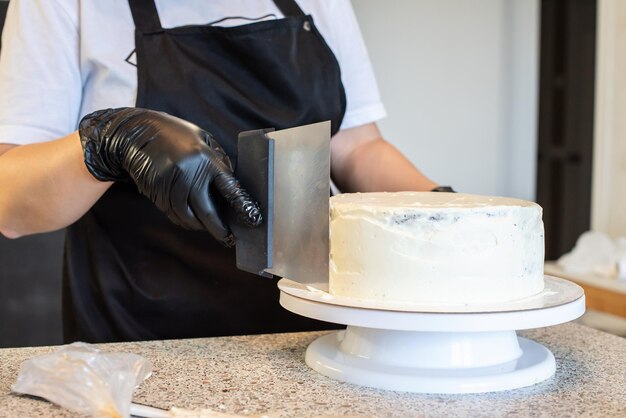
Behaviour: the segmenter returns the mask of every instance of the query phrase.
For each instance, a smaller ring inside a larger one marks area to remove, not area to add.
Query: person
[[[95,0],[11,0],[3,35],[0,71],[0,233],[11,238],[67,227],[63,277],[63,316],[65,341],[104,342],[280,332],[337,327],[294,315],[279,306],[276,281],[236,270],[227,213],[235,210],[240,221],[252,227],[262,222],[253,198],[238,183],[231,169],[236,160],[235,142],[239,131],[266,128],[280,129],[327,120],[332,121],[331,174],[338,187],[344,192],[363,191],[431,190],[438,188],[382,136],[375,122],[385,116],[369,59],[349,0],[219,0],[211,1],[139,0],[99,2]]]

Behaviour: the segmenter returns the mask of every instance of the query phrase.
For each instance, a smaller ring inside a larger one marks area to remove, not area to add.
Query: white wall
[[[442,184],[451,185],[459,191],[484,194],[515,196],[531,200],[535,198],[535,177],[538,44],[539,17],[537,0],[352,0],[361,27],[389,116],[379,123],[384,136],[404,152],[425,174]]]
[[[614,237],[626,237],[626,120],[624,116],[626,112],[626,3],[622,0],[600,0],[597,21],[598,33],[596,44],[596,80],[594,150],[591,226],[593,230],[605,232]]]

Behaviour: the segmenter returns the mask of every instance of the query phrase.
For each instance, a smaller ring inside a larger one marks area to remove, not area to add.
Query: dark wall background
[[[6,16],[6,12],[8,5],[8,1],[0,1],[0,28],[3,26],[5,17]]]
[[[7,10],[8,5],[8,1],[4,1],[0,0],[0,34],[3,28]],[[0,50],[1,48],[1,41],[0,43]]]
[[[44,345],[61,343],[62,338],[61,327],[61,265],[63,238],[63,232],[49,233],[10,241],[0,236],[0,347]],[[8,2],[0,1],[0,31],[3,26]]]
[[[60,344],[62,340],[61,315],[61,280],[63,244],[64,232],[42,234],[13,240],[9,240],[0,236],[0,347],[30,346]]]

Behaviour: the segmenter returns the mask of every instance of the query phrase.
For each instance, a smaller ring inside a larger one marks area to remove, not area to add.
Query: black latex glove
[[[193,124],[161,112],[135,108],[121,108],[97,111],[86,116],[80,121],[79,132],[87,167],[94,177],[102,181],[120,181],[132,179],[141,193],[147,197],[175,223],[188,229],[197,230],[206,230],[225,245],[232,246],[234,239],[227,224],[219,217],[215,193],[220,193],[236,213],[239,221],[250,227],[258,226],[262,221],[259,208],[235,178],[229,158],[210,134]]]

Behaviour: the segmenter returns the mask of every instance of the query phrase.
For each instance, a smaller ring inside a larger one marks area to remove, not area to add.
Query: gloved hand
[[[197,230],[206,230],[227,246],[234,245],[234,239],[227,225],[220,217],[217,210],[216,193],[221,194],[235,212],[239,221],[250,227],[258,226],[262,222],[260,209],[235,178],[229,158],[211,134],[188,122],[161,112],[136,108],[120,108],[96,111],[84,117],[79,124],[79,132],[87,167],[94,177],[102,181],[120,181],[132,179],[141,193],[147,197],[175,223],[188,229]]]

